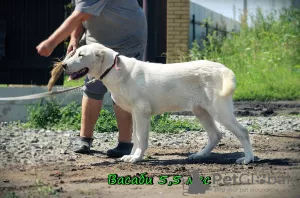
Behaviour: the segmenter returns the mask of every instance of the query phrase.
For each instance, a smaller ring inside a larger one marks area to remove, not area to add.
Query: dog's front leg
[[[135,153],[137,146],[137,141],[136,126],[136,120],[135,122],[134,118],[132,114],[133,129],[132,139],[133,143],[133,147],[131,151],[130,155],[133,155]]]
[[[145,152],[148,147],[149,130],[150,122],[150,117],[146,116],[139,112],[132,112],[133,124],[133,142],[134,146],[132,151],[130,155],[126,155],[121,158],[122,161],[127,162],[135,163],[141,161],[143,158]]]

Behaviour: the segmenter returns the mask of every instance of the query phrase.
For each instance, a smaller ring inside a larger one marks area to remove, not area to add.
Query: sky
[[[233,19],[239,21],[239,18],[240,14],[243,10],[243,4],[244,0],[191,0],[191,1],[216,12]],[[292,4],[290,0],[247,0],[248,8],[248,13],[251,15],[255,15],[255,10],[256,12],[257,7],[259,7],[263,9],[265,13],[272,11],[273,7],[275,9],[279,9],[283,7],[288,7]],[[235,10],[235,15],[234,13]]]

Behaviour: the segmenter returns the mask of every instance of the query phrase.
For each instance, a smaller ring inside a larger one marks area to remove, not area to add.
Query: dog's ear
[[[105,54],[104,50],[98,50],[98,49],[94,51],[94,56],[98,58],[99,59],[103,59]]]

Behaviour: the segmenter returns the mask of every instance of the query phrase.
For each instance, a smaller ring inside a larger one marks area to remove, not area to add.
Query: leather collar
[[[100,80],[102,80],[109,72],[113,67],[116,67],[117,69],[117,65],[115,64],[117,64],[117,60],[118,60],[119,55],[118,53],[115,57],[114,62],[111,67],[106,70],[100,77]]]

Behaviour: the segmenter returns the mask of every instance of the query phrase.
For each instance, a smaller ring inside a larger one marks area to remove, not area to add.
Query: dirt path
[[[17,164],[0,169],[0,197],[73,197],[120,197],[124,198],[143,197],[209,197],[232,198],[244,197],[283,198],[300,198],[300,130],[288,131],[281,131],[274,133],[259,133],[255,126],[251,126],[256,131],[249,134],[254,148],[254,153],[257,158],[255,163],[248,165],[235,165],[235,160],[243,155],[241,146],[236,138],[225,137],[214,150],[211,156],[197,161],[187,161],[186,157],[205,145],[204,144],[188,146],[184,145],[176,149],[170,146],[151,146],[146,153],[147,159],[137,164],[130,164],[111,159],[99,151],[95,151],[90,155],[78,155],[76,159],[67,157],[65,161],[33,166]],[[300,101],[282,102],[235,102],[235,114],[239,116],[271,116],[283,114],[300,115]],[[146,173],[148,177],[153,177],[153,185],[108,185],[108,174],[118,174],[118,176],[134,176],[138,173]],[[198,171],[201,177],[211,176],[211,185],[196,184],[201,180],[194,179],[191,185],[185,185],[192,172]],[[180,185],[168,185],[175,175],[182,176]],[[167,184],[158,184],[161,175],[169,176]],[[204,139],[206,141],[206,134],[202,133]],[[190,194],[191,191],[202,194]]]
[[[27,166],[23,167],[16,166],[6,169],[0,171],[0,198],[9,195],[9,192],[14,192],[20,197],[45,197],[50,193],[56,193],[50,197],[121,197],[125,198],[140,197],[183,197],[184,195],[188,197],[220,197],[224,198],[239,197],[262,197],[267,198],[300,197],[300,132],[283,132],[276,135],[265,135],[251,134],[255,154],[259,159],[254,163],[250,165],[238,165],[234,163],[237,158],[243,154],[239,144],[236,140],[225,140],[220,143],[211,156],[200,161],[189,161],[185,159],[189,153],[197,151],[196,145],[193,147],[177,149],[167,148],[150,148],[146,155],[152,157],[138,164],[130,164],[107,158],[101,153],[96,151],[90,155],[80,155],[76,161],[69,161],[34,167]],[[196,191],[201,191],[206,194],[189,194],[187,189],[192,188],[191,185],[183,185],[183,181],[178,185],[160,185],[157,183],[160,175],[169,175],[169,181],[176,175],[181,175],[187,182],[187,177],[190,176],[192,171],[198,169],[201,175],[212,177],[212,184],[208,185],[199,185]],[[129,175],[133,176],[137,173],[143,173],[148,172],[147,176],[154,178],[153,185],[108,185],[108,175],[113,173],[123,176]],[[245,183],[249,178],[250,184],[241,184],[241,182]],[[233,181],[234,176],[238,177],[236,182]],[[276,184],[269,184],[266,182],[274,183],[276,178]]]

